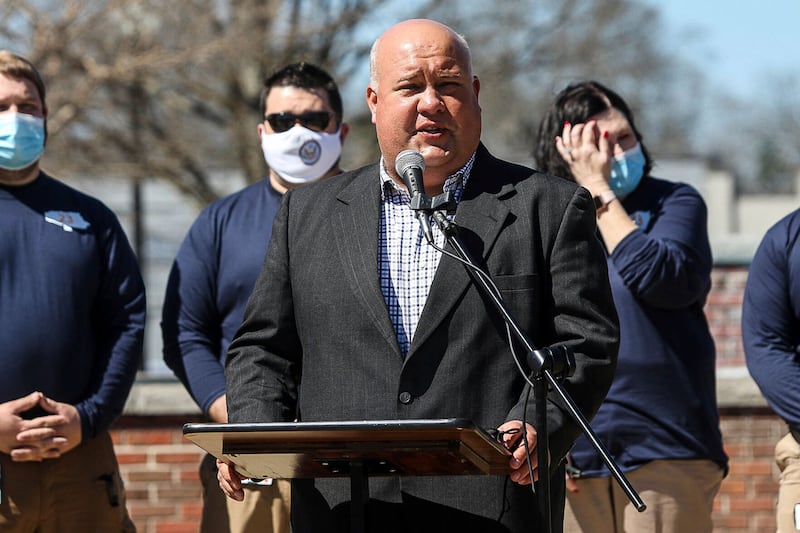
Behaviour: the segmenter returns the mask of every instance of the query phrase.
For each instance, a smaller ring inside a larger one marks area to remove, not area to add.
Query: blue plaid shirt
[[[404,357],[408,352],[442,253],[428,244],[410,206],[410,194],[390,177],[381,158],[380,177],[382,184],[381,215],[378,244],[378,266],[381,288],[401,351]],[[445,192],[452,191],[456,205],[460,200],[470,174],[475,158],[474,154],[465,165],[445,181],[443,188]],[[445,237],[436,224],[432,224],[434,240],[439,248],[445,245]]]

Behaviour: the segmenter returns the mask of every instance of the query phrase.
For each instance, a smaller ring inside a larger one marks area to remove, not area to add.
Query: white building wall
[[[659,159],[653,174],[661,178],[690,183],[697,188],[707,204],[709,216],[708,227],[715,261],[721,264],[748,263],[766,230],[781,218],[800,206],[800,193],[789,195],[753,195],[737,196],[734,178],[728,172],[710,169],[702,159],[665,159]],[[146,368],[150,374],[172,375],[163,363],[160,325],[161,309],[166,284],[172,262],[184,236],[201,208],[180,193],[178,189],[165,180],[153,179],[145,182],[142,187],[143,227],[144,238],[142,271],[147,288],[148,316],[145,346]],[[119,217],[130,239],[134,239],[132,232],[133,187],[129,181],[112,179],[84,179],[63,180],[71,185],[105,202]],[[214,175],[213,186],[224,195],[244,187],[244,179],[235,173],[220,172]],[[800,175],[799,171],[795,190],[800,192]]]

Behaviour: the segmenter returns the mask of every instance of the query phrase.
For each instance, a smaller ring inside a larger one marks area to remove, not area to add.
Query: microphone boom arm
[[[505,305],[500,294],[494,288],[488,275],[481,270],[457,237],[459,227],[447,218],[443,211],[431,209],[429,213],[433,218],[477,286],[499,312],[515,338],[522,344],[527,352],[526,360],[534,379],[534,387],[536,409],[534,426],[537,432],[537,452],[539,477],[535,484],[540,518],[544,533],[550,533],[552,529],[550,513],[550,498],[549,440],[547,432],[547,419],[546,412],[548,388],[553,390],[562,401],[563,405],[601,457],[622,489],[638,511],[643,512],[646,506],[594,432],[588,421],[568,394],[559,383],[558,377],[569,376],[574,372],[574,359],[570,360],[571,348],[561,345],[550,348],[535,349]]]

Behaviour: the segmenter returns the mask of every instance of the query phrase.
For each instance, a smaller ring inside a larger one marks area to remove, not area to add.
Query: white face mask
[[[269,134],[262,132],[262,148],[265,159],[270,168],[279,174],[282,179],[291,184],[301,184],[316,180],[325,174],[334,165],[341,155],[341,147],[340,132],[330,133],[316,132],[297,124],[285,132]]]

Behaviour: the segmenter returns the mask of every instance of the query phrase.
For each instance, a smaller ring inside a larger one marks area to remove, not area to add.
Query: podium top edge
[[[183,426],[183,435],[200,433],[225,431],[230,433],[259,431],[280,432],[293,432],[337,429],[342,430],[371,430],[378,429],[389,430],[393,429],[404,430],[457,428],[470,430],[479,429],[472,420],[461,418],[447,418],[445,419],[384,420],[330,421],[284,423],[286,422],[264,423],[188,423]]]

